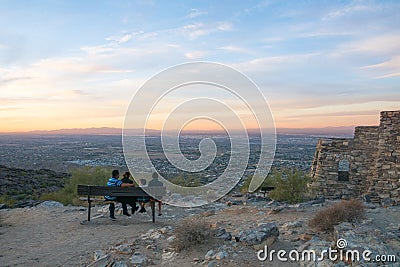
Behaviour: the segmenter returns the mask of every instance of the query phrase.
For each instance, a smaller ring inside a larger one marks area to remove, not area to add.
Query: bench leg
[[[152,222],[155,223],[155,201],[153,200],[151,200],[151,201],[150,205],[151,203],[152,217]]]
[[[88,195],[88,221],[90,221],[91,213],[91,202],[90,195]]]

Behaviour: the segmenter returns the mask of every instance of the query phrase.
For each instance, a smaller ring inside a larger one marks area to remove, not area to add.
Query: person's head
[[[119,171],[117,170],[113,170],[112,173],[112,177],[117,178],[119,177]]]
[[[146,179],[140,179],[140,184],[142,185],[146,185]]]
[[[157,180],[158,179],[158,175],[155,171],[152,175],[152,178]]]
[[[123,175],[124,178],[130,178],[131,175],[130,172],[125,172]]]

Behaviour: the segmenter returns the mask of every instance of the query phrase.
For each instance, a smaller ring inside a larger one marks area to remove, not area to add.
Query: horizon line
[[[13,131],[11,132],[0,132],[0,135],[37,135],[41,134],[45,135],[49,135],[53,134],[58,135],[123,135],[123,129],[115,127],[90,127],[88,128],[67,128],[48,130]],[[289,128],[287,127],[275,128],[276,134],[319,134],[352,135],[356,126],[327,126],[325,127],[299,128]],[[225,133],[225,130],[202,129],[196,129],[192,130],[183,130],[182,133],[189,134],[218,134]],[[136,132],[135,135],[143,133],[144,130],[150,135],[160,134],[163,131],[156,129],[130,128],[124,131],[129,131]],[[249,128],[246,130],[250,135],[261,131],[257,128]],[[231,129],[232,132],[238,131],[238,129]],[[167,133],[174,130],[163,130]]]

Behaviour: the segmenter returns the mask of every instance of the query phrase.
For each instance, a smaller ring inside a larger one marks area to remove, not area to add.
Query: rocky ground
[[[357,225],[344,223],[336,227],[334,232],[317,233],[308,227],[308,220],[318,211],[333,202],[320,200],[294,205],[289,205],[267,200],[260,197],[250,199],[238,196],[226,198],[217,203],[205,207],[186,209],[163,205],[163,215],[156,218],[156,223],[152,224],[150,214],[135,214],[132,218],[117,214],[117,221],[109,221],[106,206],[93,207],[91,223],[86,221],[87,210],[83,207],[65,207],[55,202],[44,202],[34,207],[0,210],[1,219],[0,224],[0,266],[169,266],[345,266],[350,262],[325,260],[320,262],[279,262],[275,256],[274,261],[260,261],[257,257],[257,251],[267,245],[269,250],[298,250],[313,249],[317,251],[337,247],[336,240],[343,238],[347,241],[347,249],[370,250],[375,254],[395,255],[398,261],[394,263],[386,262],[384,266],[400,266],[400,206],[384,208],[373,204],[367,204],[366,219]],[[212,238],[205,243],[190,250],[178,252],[173,249],[171,245],[175,237],[175,230],[181,220],[191,216],[203,217],[212,230]],[[370,263],[361,261],[351,266],[378,266],[378,262]]]

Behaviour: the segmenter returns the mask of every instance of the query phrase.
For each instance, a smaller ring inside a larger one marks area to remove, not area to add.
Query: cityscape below
[[[127,169],[123,152],[121,136],[117,135],[0,135],[0,164],[9,167],[27,169],[48,169],[61,172],[69,172],[73,169],[80,166],[103,166],[119,168],[125,170]],[[277,168],[297,168],[305,171],[309,171],[319,137],[308,135],[278,135],[275,156],[272,167]],[[208,181],[212,181],[222,173],[228,164],[230,156],[230,145],[229,138],[225,136],[208,136],[215,142],[217,149],[217,154],[212,164],[202,171],[196,174]],[[156,170],[167,177],[172,177],[183,173],[171,164],[164,155],[159,137],[146,137],[146,148]],[[200,154],[198,148],[199,143],[205,136],[188,135],[180,137],[180,148],[183,155],[192,160],[198,158]],[[250,153],[249,160],[244,176],[249,175],[255,169],[258,162],[260,150],[260,138],[252,135],[249,140],[250,146]],[[136,163],[140,164],[139,158]]]

